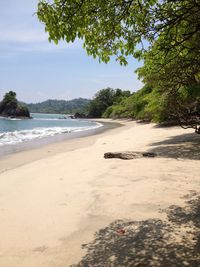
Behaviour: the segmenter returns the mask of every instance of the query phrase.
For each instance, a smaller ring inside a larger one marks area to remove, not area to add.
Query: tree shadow
[[[176,206],[172,206],[166,211],[168,218],[166,221],[155,219],[151,219],[143,221],[125,221],[121,220],[115,221],[95,234],[95,239],[90,243],[82,247],[87,249],[87,253],[78,264],[72,265],[70,267],[147,267],[151,266],[168,267],[181,267],[186,266],[195,267],[200,266],[200,197],[196,197],[191,201],[187,201],[187,206],[183,208]]]
[[[135,120],[137,124],[144,125],[150,124],[150,120]]]
[[[180,127],[180,126],[177,121],[169,121],[167,122],[157,123],[152,127],[155,128],[171,128],[175,126]]]
[[[151,149],[148,151],[154,153],[161,157],[172,158],[181,158],[186,159],[199,160],[200,158],[200,135],[194,133],[192,134],[186,134],[175,136],[163,141],[153,143],[150,145],[156,147]]]

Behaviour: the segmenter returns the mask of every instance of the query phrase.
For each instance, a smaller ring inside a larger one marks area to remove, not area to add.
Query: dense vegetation
[[[116,103],[105,112],[103,116],[132,116],[138,118],[145,118],[157,121],[175,120],[184,127],[193,127],[197,133],[200,133],[200,4],[199,0],[129,0],[125,1],[117,0],[79,0],[75,1],[57,0],[48,1],[42,0],[38,6],[38,18],[45,24],[47,33],[49,31],[49,40],[58,43],[62,38],[68,42],[72,42],[77,38],[84,40],[84,48],[87,50],[88,54],[99,58],[99,60],[107,63],[113,55],[122,64],[127,65],[127,56],[131,55],[139,60],[144,60],[144,66],[137,71],[139,76],[146,85],[142,90],[126,99],[123,99],[120,103]]]
[[[108,89],[103,89],[98,92],[97,93],[94,98],[89,104],[87,108],[87,116],[90,117],[96,118],[104,116],[104,114],[109,108],[109,107],[113,105],[121,102],[122,100],[123,99],[131,95],[130,91],[122,91],[121,89],[117,89],[107,88]]]
[[[89,104],[87,108],[87,113],[88,117],[93,117],[118,118],[130,118],[138,120],[152,121],[157,122],[171,122],[172,120],[168,108],[165,104],[160,95],[150,86],[145,85],[144,87],[136,92],[130,93],[130,91],[123,91],[120,89],[113,89],[109,88],[100,90],[95,96],[93,100]]]
[[[68,100],[70,101],[60,100],[48,100],[40,103],[32,104],[27,104],[28,108],[29,108],[30,112],[37,113],[49,113],[67,114],[74,114],[78,112],[80,113],[84,113],[86,109],[86,107],[89,103],[90,101],[89,99],[79,98],[78,99]]]
[[[147,86],[143,86],[145,87],[135,93],[133,93],[128,97],[126,97],[122,98],[120,102],[116,103],[108,108],[107,109],[104,113],[103,116],[107,118],[124,118],[145,119],[150,119],[150,114],[147,115],[146,111],[145,113],[145,108],[147,104],[147,101],[146,97],[151,93],[152,89]]]
[[[18,101],[16,97],[16,93],[12,91],[9,91],[9,92],[5,94],[3,99],[0,103],[0,114],[1,116],[12,117],[25,117],[29,118],[30,116],[28,108],[20,103]]]

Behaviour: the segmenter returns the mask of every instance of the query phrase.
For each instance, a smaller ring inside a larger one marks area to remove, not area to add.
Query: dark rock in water
[[[30,114],[28,108],[25,106],[19,103],[17,99],[16,98],[16,93],[12,91],[6,93],[3,99],[0,103],[0,115],[6,117],[15,118],[19,117],[24,118],[30,118]]]
[[[125,151],[123,152],[108,152],[104,154],[104,158],[108,159],[109,158],[119,158],[124,160],[128,160],[133,159],[144,157],[155,157],[156,155],[155,153],[145,152],[137,152],[129,151]]]
[[[87,117],[84,113],[80,113],[78,112],[74,114],[74,118],[87,118]]]
[[[68,115],[68,118],[72,119],[76,118],[72,115]]]

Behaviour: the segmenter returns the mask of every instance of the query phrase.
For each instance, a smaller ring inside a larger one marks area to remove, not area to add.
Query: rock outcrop
[[[28,108],[25,106],[19,103],[17,99],[16,98],[16,93],[12,91],[6,93],[3,99],[0,103],[0,116],[7,117],[15,118],[19,117],[24,118],[30,118],[30,114]]]

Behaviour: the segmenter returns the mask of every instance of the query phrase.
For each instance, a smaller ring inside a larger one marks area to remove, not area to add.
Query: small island
[[[0,103],[0,116],[10,118],[22,118],[26,119],[26,118],[30,119],[30,113],[27,107],[19,102],[16,97],[16,93],[12,91],[9,91],[9,92],[5,94],[3,99]]]

